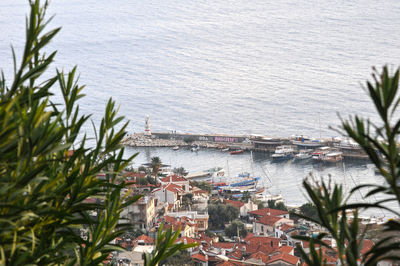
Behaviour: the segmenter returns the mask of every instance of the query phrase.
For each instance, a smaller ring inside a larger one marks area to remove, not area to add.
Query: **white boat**
[[[333,151],[326,154],[321,158],[322,161],[326,163],[334,163],[342,161],[343,157],[342,156],[342,152],[337,151]]]
[[[330,147],[326,146],[324,147],[322,147],[318,149],[312,153],[312,159],[315,161],[322,161],[322,159],[326,154],[330,152]]]
[[[179,146],[175,146],[171,149],[175,150],[179,150]]]
[[[273,161],[278,161],[287,160],[293,158],[294,150],[292,146],[287,145],[284,145],[276,147],[275,153],[271,156]]]
[[[307,160],[311,158],[312,158],[311,151],[309,150],[300,150],[300,152],[294,156],[294,160],[297,161],[302,161]]]

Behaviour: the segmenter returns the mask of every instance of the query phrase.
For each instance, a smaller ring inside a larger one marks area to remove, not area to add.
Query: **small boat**
[[[300,152],[294,156],[294,161],[304,161],[309,159],[312,158],[311,151],[309,150],[300,150]]]
[[[322,159],[325,155],[329,153],[330,149],[330,147],[324,146],[326,147],[322,147],[318,149],[312,153],[312,159],[315,161],[322,161]]]
[[[244,152],[245,151],[240,149],[238,150],[234,150],[230,152],[231,155],[240,154]]]
[[[224,152],[229,151],[229,147],[228,148],[224,148],[220,150]]]
[[[342,156],[342,152],[338,152],[339,151],[335,152],[330,152],[326,154],[321,159],[323,162],[328,163],[334,163],[342,161],[343,157]]]
[[[179,146],[175,146],[171,149],[175,150],[179,150]]]
[[[292,158],[293,158],[294,150],[291,146],[283,145],[281,146],[276,147],[275,153],[271,156],[273,161],[279,161],[288,160]]]
[[[198,145],[193,145],[193,147],[191,149],[192,152],[196,152],[200,149]]]

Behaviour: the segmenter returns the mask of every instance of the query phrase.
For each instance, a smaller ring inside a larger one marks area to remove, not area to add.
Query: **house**
[[[250,200],[246,203],[238,201],[224,199],[225,203],[228,204],[232,205],[239,209],[240,215],[242,217],[248,216],[248,213],[254,211],[258,210],[258,208],[257,204],[255,204]]]
[[[175,174],[173,174],[159,179],[159,180],[162,186],[163,185],[172,184],[180,186],[186,193],[189,193],[190,191],[189,181],[183,177],[180,176]]]
[[[166,229],[172,227],[173,230],[177,230],[180,228],[181,231],[179,237],[189,237],[191,238],[196,236],[198,231],[197,228],[197,224],[192,220],[185,217],[182,218],[178,217],[179,218],[168,216],[170,215],[167,215],[163,217],[163,219],[165,223],[164,228]]]
[[[275,236],[275,229],[284,224],[287,224],[292,226],[294,225],[294,221],[290,219],[273,216],[262,216],[259,218],[254,220],[253,223],[253,233],[256,235],[272,236],[271,235]]]
[[[197,228],[198,232],[203,232],[207,230],[208,228],[208,222],[209,216],[207,212],[191,211],[182,211],[180,212],[172,212],[168,214],[169,216],[174,217],[186,217],[192,220],[197,224]]]
[[[167,184],[163,184],[160,188],[153,190],[153,195],[161,202],[166,202],[173,205],[173,209],[176,209],[180,207],[181,203],[181,198],[184,193],[185,193],[183,189],[179,186],[171,183]]]
[[[145,196],[128,206],[124,208],[121,214],[121,217],[129,220],[131,224],[138,228],[142,230],[149,230],[153,225],[155,221],[156,215],[155,198],[152,196]]]

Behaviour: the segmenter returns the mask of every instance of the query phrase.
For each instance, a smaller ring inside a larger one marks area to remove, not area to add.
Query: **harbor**
[[[289,146],[293,148],[293,155],[297,154],[304,150],[316,150],[322,147],[328,147],[341,153],[341,156],[346,159],[367,160],[368,156],[363,151],[358,144],[354,143],[347,139],[341,138],[320,138],[316,139],[303,136],[283,137],[270,137],[258,135],[238,135],[216,134],[197,134],[168,132],[154,132],[150,134],[142,133],[136,133],[128,135],[121,143],[131,147],[169,147],[178,150],[179,148],[198,147],[204,149],[219,149],[234,154],[241,153],[237,151],[253,151],[269,153],[274,153],[278,147]]]

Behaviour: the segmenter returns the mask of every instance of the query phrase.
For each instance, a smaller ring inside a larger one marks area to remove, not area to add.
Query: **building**
[[[172,184],[180,186],[186,193],[189,193],[190,191],[189,181],[183,177],[180,176],[175,174],[173,174],[159,179],[159,180],[162,186],[163,185]]]
[[[174,212],[168,213],[169,216],[179,218],[186,217],[192,220],[197,224],[197,228],[198,232],[203,232],[207,230],[208,228],[208,222],[209,216],[207,212],[189,211],[183,211],[181,212]]]
[[[138,228],[142,230],[148,230],[153,227],[156,217],[156,213],[155,198],[151,196],[144,196],[137,201],[128,206],[123,210],[121,214],[121,218],[125,218],[129,220],[131,224]]]
[[[292,226],[294,225],[294,221],[290,219],[273,216],[263,216],[259,218],[254,220],[253,225],[253,232],[255,235],[274,236],[275,236],[275,228],[277,228],[285,224]]]
[[[169,204],[172,204],[172,209],[176,209],[180,207],[181,205],[181,198],[185,193],[185,191],[179,185],[171,184],[173,183],[169,183],[161,186],[161,187],[152,191],[153,195],[161,202],[165,202]]]

